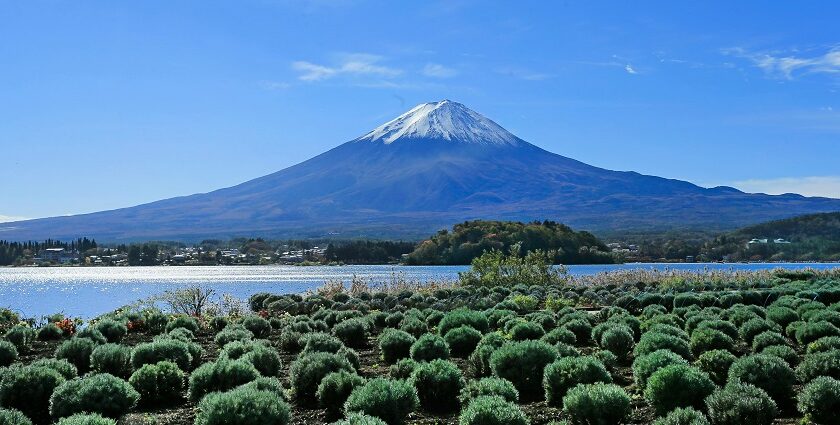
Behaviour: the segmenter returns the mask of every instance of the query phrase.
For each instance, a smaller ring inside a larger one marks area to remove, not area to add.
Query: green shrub
[[[364,319],[358,318],[354,318],[352,319],[345,320],[335,325],[332,330],[333,334],[340,339],[343,343],[349,347],[359,348],[367,345],[367,323]]]
[[[8,330],[5,334],[5,339],[15,345],[19,352],[23,352],[28,351],[35,338],[35,331],[28,326],[22,325],[15,325]]]
[[[255,338],[264,338],[268,337],[271,333],[272,328],[269,321],[259,316],[252,315],[246,317],[242,320],[241,325],[246,329],[252,333]]]
[[[837,422],[837,412],[840,411],[840,381],[831,377],[823,376],[814,379],[805,386],[798,398],[798,410],[805,415],[807,419],[817,424],[832,424]]]
[[[146,343],[136,345],[132,351],[131,356],[131,364],[136,370],[147,364],[155,364],[162,361],[169,361],[175,363],[184,371],[192,370],[193,360],[188,344],[182,341],[171,339],[161,339]]]
[[[479,343],[473,351],[469,358],[469,363],[473,370],[476,376],[480,377],[490,375],[492,371],[490,364],[490,359],[493,352],[508,341],[498,332],[493,332],[484,335]]]
[[[449,347],[450,352],[453,357],[464,358],[469,356],[475,349],[482,338],[482,333],[467,325],[452,329],[445,334],[444,339]]]
[[[163,361],[156,364],[146,364],[132,374],[128,381],[132,386],[140,395],[140,403],[144,405],[152,405],[164,403],[170,401],[179,400],[184,387],[185,379],[185,375],[175,363]]]
[[[405,358],[398,361],[393,365],[389,369],[389,377],[396,379],[408,379],[420,363],[409,358]]]
[[[429,361],[437,359],[449,359],[449,348],[445,340],[441,337],[437,335],[428,333],[423,335],[417,339],[410,349],[410,357],[416,361]]]
[[[694,355],[697,356],[707,351],[719,349],[730,351],[733,351],[734,341],[727,335],[720,331],[712,329],[697,329],[691,334],[690,345],[691,350]]]
[[[771,425],[777,413],[776,404],[765,391],[755,386],[738,381],[729,382],[724,388],[717,390],[706,399],[707,414],[712,424],[717,425]]]
[[[540,324],[529,321],[524,321],[514,324],[509,332],[511,339],[515,341],[534,340],[540,339],[541,337],[545,335],[545,330]]]
[[[339,412],[349,396],[355,388],[359,387],[365,383],[365,379],[356,374],[341,370],[341,371],[329,373],[323,378],[318,386],[316,393],[320,405],[333,413]]]
[[[307,403],[315,401],[318,386],[323,378],[329,374],[335,372],[344,371],[355,373],[355,369],[345,357],[338,354],[334,354],[322,352],[303,353],[291,365],[289,371],[290,381],[295,397],[301,401]]]
[[[752,343],[752,351],[758,353],[762,351],[767,347],[777,345],[786,345],[787,341],[780,333],[772,331],[766,331],[762,333],[755,336]]]
[[[624,359],[630,352],[633,348],[634,344],[634,339],[632,331],[629,327],[623,326],[612,326],[604,331],[599,340],[600,347],[611,352],[619,358]]]
[[[229,322],[227,318],[222,316],[214,316],[210,321],[210,327],[217,332],[221,331],[227,326]]]
[[[638,357],[633,361],[632,368],[635,383],[639,389],[644,389],[650,376],[658,370],[667,366],[678,364],[687,364],[688,362],[682,357],[668,350],[659,350],[652,353]]]
[[[247,388],[239,388],[226,392],[209,394],[201,400],[198,406],[198,412],[195,419],[195,425],[257,425],[270,424],[285,425],[290,422],[291,414],[289,405],[275,393],[267,391],[259,391]]]
[[[589,341],[592,330],[592,326],[587,320],[581,319],[575,319],[563,323],[562,327],[572,332],[575,336],[576,344],[580,345],[584,344]]]
[[[96,347],[90,355],[90,360],[91,370],[102,373],[107,373],[125,379],[129,377],[132,373],[131,358],[131,348],[117,344],[105,344]]]
[[[78,372],[75,366],[65,360],[49,358],[41,359],[34,362],[29,366],[34,367],[45,367],[53,370],[57,372],[65,379],[71,379],[78,376]]]
[[[339,421],[333,423],[332,425],[388,425],[383,421],[376,417],[358,413],[350,413],[343,419]]]
[[[731,366],[737,359],[735,355],[728,351],[724,350],[711,350],[700,355],[695,362],[695,366],[707,373],[714,382],[719,385],[726,384],[728,377],[728,372]]]
[[[559,327],[549,331],[540,339],[552,345],[557,343],[562,342],[566,344],[572,345],[576,344],[576,337],[574,333],[568,329],[563,327]]]
[[[109,319],[105,319],[95,324],[95,329],[99,331],[106,339],[110,343],[119,343],[122,339],[128,332],[127,326],[121,322]]]
[[[191,342],[194,338],[194,334],[186,328],[176,328],[164,335],[158,338],[167,338],[179,340],[187,343]]]
[[[410,382],[416,388],[421,407],[428,411],[446,413],[458,410],[458,397],[464,385],[464,380],[460,369],[454,364],[446,360],[437,359],[427,363],[420,363],[411,375]]]
[[[0,381],[0,406],[19,410],[29,417],[34,419],[46,417],[48,413],[49,401],[54,389],[65,381],[61,374],[50,368],[44,367],[29,366],[25,367],[12,367],[5,370]]]
[[[55,358],[66,360],[75,366],[80,374],[83,374],[90,370],[90,357],[96,345],[93,341],[87,338],[75,337],[62,343],[57,349],[55,353]]]
[[[190,376],[189,381],[189,396],[192,401],[197,402],[201,400],[205,395],[211,392],[222,391],[226,391],[254,380],[260,376],[258,371],[250,363],[243,360],[232,360],[221,358],[214,362],[205,364],[196,369]]]
[[[54,323],[48,323],[37,331],[37,339],[43,341],[57,340],[62,338],[64,332]]]
[[[793,385],[796,380],[794,372],[783,359],[773,356],[759,354],[742,357],[733,363],[729,371],[729,381],[738,380],[755,386],[767,392],[776,403],[784,405],[791,397],[793,393]]]
[[[643,334],[633,351],[636,358],[655,352],[659,350],[666,349],[681,356],[687,360],[691,359],[691,350],[688,342],[680,337],[668,334],[656,332],[648,332]]]
[[[664,417],[658,419],[651,424],[654,425],[710,425],[703,413],[690,407],[685,408],[678,408],[670,412]]]
[[[550,406],[561,406],[563,398],[568,390],[580,384],[589,384],[598,382],[611,383],[612,377],[600,361],[590,356],[581,357],[563,357],[545,367],[543,380],[542,382],[546,400]]]
[[[399,329],[409,333],[414,336],[420,336],[428,331],[428,325],[424,321],[417,317],[411,316],[406,316],[400,325]]]
[[[451,311],[445,314],[438,325],[438,330],[440,335],[444,335],[452,329],[465,325],[470,326],[482,333],[484,333],[488,330],[489,326],[488,320],[484,313],[477,311],[462,309]]]
[[[623,422],[629,413],[631,400],[625,391],[620,387],[613,384],[596,383],[579,385],[569,390],[563,400],[563,408],[569,415],[573,423],[578,424],[617,425]]]
[[[8,341],[4,341],[0,340],[0,367],[5,367],[10,365],[16,361],[18,357],[18,351],[15,345]]]
[[[30,419],[20,411],[13,409],[6,409],[0,408],[0,424],[7,425],[33,425]]]
[[[347,413],[357,412],[380,418],[389,425],[397,425],[403,423],[407,415],[416,409],[419,404],[419,399],[415,388],[409,382],[401,380],[390,380],[382,378],[376,378],[369,381],[359,388],[354,389],[344,406]]]
[[[117,418],[128,412],[135,407],[140,397],[139,393],[126,381],[106,373],[99,373],[67,381],[56,388],[50,399],[50,415],[55,419],[70,416],[77,413],[97,413],[109,418]]]
[[[773,345],[764,348],[759,354],[770,355],[778,357],[782,359],[792,367],[796,366],[799,361],[799,357],[794,349],[786,345]]]
[[[104,417],[98,414],[79,413],[68,417],[62,418],[57,422],[57,425],[117,425],[116,421],[112,419]]]
[[[344,345],[339,339],[331,335],[321,332],[313,332],[303,336],[304,353],[320,352],[337,353]]]
[[[767,309],[766,314],[767,312],[766,319],[774,322],[784,329],[787,325],[795,321],[799,320],[798,314],[792,309],[787,307],[781,306],[774,306]]]
[[[520,393],[520,397],[526,400],[541,399],[544,395],[541,385],[545,367],[557,359],[557,352],[552,346],[540,341],[523,341],[521,342],[511,342],[504,345],[493,352],[490,359],[490,365],[494,374],[498,377],[506,379],[512,383]]]
[[[481,396],[474,399],[461,413],[458,419],[458,425],[529,425],[530,423],[527,418],[517,405],[498,396]]]
[[[795,329],[795,335],[797,342],[801,345],[806,345],[819,339],[824,337],[833,336],[840,337],[840,328],[828,322],[812,322],[803,324]]]
[[[732,323],[728,321],[717,319],[713,320],[709,320],[703,321],[698,324],[696,329],[711,329],[723,332],[733,340],[739,338],[738,328]]]
[[[169,332],[177,328],[184,328],[194,333],[198,332],[200,328],[199,322],[196,318],[188,316],[178,316],[167,323],[164,331]]]
[[[755,318],[749,320],[740,326],[739,331],[739,336],[748,344],[752,344],[753,338],[762,333],[768,331],[781,331],[780,327],[773,322],[770,322],[763,319]]]
[[[404,331],[388,328],[383,331],[379,337],[379,347],[382,355],[382,359],[387,363],[391,364],[403,358],[409,357],[411,347],[416,341],[415,337]]]
[[[715,389],[715,385],[708,375],[696,368],[680,364],[676,364],[659,369],[649,378],[644,393],[646,399],[655,409],[659,415],[663,415],[676,408],[685,407],[702,408],[704,401]]]
[[[86,338],[92,341],[96,344],[99,345],[107,343],[107,340],[103,334],[98,330],[93,327],[88,327],[83,329],[74,335],[75,338]]]
[[[497,396],[501,397],[507,401],[513,403],[517,403],[519,399],[519,393],[510,381],[504,379],[493,377],[487,377],[476,380],[472,380],[467,383],[461,391],[459,399],[463,407],[469,405],[472,400],[482,396]]]
[[[815,378],[819,376],[829,376],[840,380],[840,350],[832,350],[830,351],[820,352],[808,354],[804,357],[800,365],[795,369],[799,379],[803,383],[807,383]]]
[[[601,361],[608,370],[613,370],[616,366],[618,362],[618,357],[610,351],[604,350],[598,350],[591,355],[600,361]],[[558,352],[560,351],[559,347],[555,347],[558,348]],[[562,357],[564,355],[558,354]]]
[[[252,332],[244,328],[229,326],[214,336],[214,341],[218,347],[222,347],[233,341],[240,341],[251,340],[254,336]]]
[[[824,337],[817,340],[808,344],[806,352],[809,354],[817,352],[821,352],[840,349],[840,337],[832,336],[827,336],[829,337]]]

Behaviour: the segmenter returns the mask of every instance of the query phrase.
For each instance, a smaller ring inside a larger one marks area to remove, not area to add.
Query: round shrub
[[[140,403],[144,405],[152,405],[159,404],[180,399],[184,388],[185,376],[178,366],[171,362],[163,361],[156,364],[146,364],[132,374],[128,381],[132,386],[140,395]]]
[[[343,343],[349,347],[359,348],[364,347],[367,343],[367,324],[364,319],[356,318],[345,320],[335,325],[332,330],[333,334],[340,339]]]
[[[86,373],[90,368],[90,357],[96,345],[93,341],[87,338],[76,337],[62,343],[57,349],[55,353],[55,358],[66,360],[75,366],[80,374]]]
[[[819,339],[807,345],[807,353],[809,354],[817,352],[821,352],[840,349],[840,337],[832,336],[828,336]]]
[[[49,323],[41,327],[37,332],[37,339],[43,341],[57,340],[62,338],[64,332],[54,323]]]
[[[18,351],[15,345],[8,341],[4,341],[0,340],[0,367],[5,367],[10,365],[16,361],[18,357]]]
[[[242,356],[242,359],[252,364],[262,376],[269,377],[279,376],[282,368],[282,363],[278,352],[272,347],[266,346],[262,344],[255,344],[253,349]]]
[[[819,376],[829,376],[840,380],[840,350],[832,350],[830,351],[807,354],[803,359],[801,364],[797,367],[796,372],[801,382],[806,383]]]
[[[804,414],[807,419],[817,424],[834,424],[837,420],[837,412],[840,411],[840,381],[831,377],[824,376],[816,378],[806,385],[801,393],[798,397],[798,402],[797,406],[799,411]]]
[[[322,379],[317,389],[316,394],[320,405],[334,413],[339,412],[349,396],[355,388],[359,387],[365,383],[365,379],[356,374],[341,370],[341,371],[329,373]]]
[[[569,390],[563,400],[563,408],[569,414],[573,423],[582,424],[615,425],[622,423],[629,413],[631,400],[627,393],[620,387],[613,384],[596,383],[579,385]]]
[[[664,417],[658,419],[651,424],[654,425],[710,425],[703,413],[690,407],[685,408],[678,408],[673,410]]]
[[[732,351],[735,342],[727,335],[720,331],[712,329],[697,329],[692,333],[690,341],[690,347],[693,354],[697,356],[707,351],[719,349],[723,350]]]
[[[696,368],[685,365],[678,364],[664,367],[650,376],[644,392],[645,397],[655,409],[659,415],[663,415],[676,408],[685,407],[702,408],[704,401],[715,389],[715,385],[708,375]]]
[[[727,382],[729,370],[731,366],[737,359],[735,355],[728,351],[724,350],[711,350],[700,355],[695,362],[695,366],[707,373],[714,382],[719,385],[723,385]]]
[[[419,336],[428,331],[428,325],[424,321],[417,317],[413,316],[406,316],[398,328],[415,336]]]
[[[416,341],[415,337],[404,331],[388,328],[383,331],[379,338],[379,347],[382,355],[382,359],[387,363],[391,364],[403,358],[409,357],[411,347]]]
[[[619,358],[625,358],[633,348],[634,344],[634,339],[632,331],[629,327],[623,326],[612,326],[604,331],[599,340],[599,343],[602,348],[611,352]]]
[[[165,338],[169,338],[178,340],[189,343],[194,339],[194,334],[186,328],[176,328],[166,334]]]
[[[6,409],[0,408],[0,424],[7,425],[33,425],[30,419],[20,411],[13,409]]]
[[[210,321],[210,327],[217,332],[221,331],[227,326],[229,322],[227,318],[222,316],[214,316]]]
[[[136,370],[147,364],[155,364],[162,361],[169,361],[175,363],[184,371],[188,371],[192,369],[193,359],[188,344],[182,341],[171,339],[162,339],[136,345],[132,351],[131,356],[131,364]]]
[[[546,400],[550,406],[561,406],[563,398],[568,390],[580,384],[589,384],[598,382],[611,383],[612,379],[605,367],[600,361],[590,356],[581,357],[563,357],[545,367],[543,381],[543,386]]]
[[[491,374],[492,370],[490,364],[490,360],[492,353],[508,341],[499,333],[493,332],[484,335],[479,343],[469,357],[469,364],[477,377],[487,376]]]
[[[15,325],[8,330],[4,336],[6,340],[14,344],[19,351],[23,352],[28,350],[33,342],[36,335],[34,330],[28,326],[22,325]]]
[[[482,396],[497,396],[501,397],[507,401],[513,403],[517,403],[519,399],[519,393],[510,381],[504,379],[492,377],[488,377],[477,380],[470,380],[461,391],[459,398],[462,406],[467,406],[472,400]]]
[[[196,369],[190,376],[189,381],[189,396],[192,401],[196,402],[200,400],[207,394],[211,392],[222,391],[226,391],[254,380],[260,376],[258,371],[248,362],[241,360],[232,360],[221,358],[214,362],[205,364]]]
[[[126,325],[121,322],[109,319],[105,319],[95,324],[95,329],[99,331],[106,339],[110,343],[116,343],[121,341],[124,336],[128,333],[128,329]]]
[[[416,361],[429,361],[437,359],[449,359],[449,348],[445,340],[440,336],[433,334],[424,334],[410,347],[410,357]]]
[[[764,348],[759,354],[770,355],[778,357],[782,359],[792,367],[797,365],[799,361],[799,357],[794,349],[786,345],[772,345]]]
[[[733,340],[739,338],[738,328],[732,323],[728,321],[717,319],[712,320],[707,320],[703,321],[698,324],[696,329],[711,329],[723,332]]]
[[[346,413],[361,413],[380,418],[389,425],[398,425],[404,422],[406,416],[417,408],[419,404],[419,400],[415,387],[408,382],[401,380],[390,380],[382,378],[376,378],[369,381],[359,388],[354,389],[344,406]]]
[[[57,372],[65,379],[71,379],[78,376],[78,372],[75,366],[65,360],[54,359],[50,358],[44,358],[46,359],[41,359],[34,362],[29,366],[34,367],[45,367],[53,370]]]
[[[458,419],[458,425],[529,425],[530,423],[527,418],[517,405],[499,396],[481,396],[474,399],[461,413]]]
[[[110,418],[117,418],[128,412],[135,407],[140,397],[139,393],[126,381],[106,373],[99,373],[67,381],[56,388],[50,399],[50,415],[56,419],[79,413],[97,413]]]
[[[444,339],[449,347],[450,352],[453,357],[464,358],[469,356],[475,349],[482,338],[482,333],[467,325],[452,329],[445,334]]]
[[[93,371],[110,374],[125,379],[131,375],[133,369],[130,362],[131,358],[131,348],[117,344],[105,344],[99,346],[94,349],[90,356],[90,364]]]
[[[738,381],[728,383],[724,388],[717,390],[706,399],[707,414],[713,425],[771,425],[777,413],[776,404],[765,391],[755,386]]]
[[[354,374],[355,370],[346,357],[336,354],[319,352],[301,354],[291,365],[289,371],[290,381],[295,397],[299,400],[305,402],[314,402],[316,398],[316,393],[318,386],[323,378],[327,375],[333,372],[337,372],[343,370]]]
[[[383,421],[376,417],[358,413],[350,413],[343,419],[339,421],[333,423],[332,425],[388,425]]]
[[[259,316],[252,315],[244,318],[241,323],[242,326],[253,334],[257,338],[264,338],[269,336],[272,329],[271,325],[269,321]]]
[[[26,367],[13,367],[5,370],[0,381],[0,406],[11,408],[21,411],[30,418],[42,418],[48,415],[49,400],[55,388],[66,380],[60,374],[51,368],[43,367],[30,366]]]
[[[540,324],[529,321],[524,321],[515,324],[509,331],[512,340],[516,341],[533,340],[539,339],[545,335],[545,330]]]
[[[553,329],[544,335],[544,336],[540,339],[552,345],[561,342],[567,344],[572,345],[576,344],[576,337],[574,333],[568,329],[563,327],[558,327]]]
[[[774,322],[784,329],[787,325],[795,321],[799,320],[799,316],[793,309],[782,306],[774,306],[766,309],[766,319]]]
[[[57,425],[117,425],[116,421],[112,419],[104,417],[98,414],[79,413],[68,417],[62,418],[57,422]]]
[[[195,425],[257,425],[270,424],[285,425],[290,422],[291,414],[289,405],[279,396],[272,392],[255,390],[247,388],[240,388],[225,392],[208,394],[198,405],[198,412],[195,419]]]
[[[518,390],[521,398],[526,400],[541,399],[544,395],[541,386],[545,367],[557,359],[557,352],[552,346],[540,341],[523,341],[521,342],[510,342],[500,347],[491,355],[490,362],[491,369],[496,376],[510,381]]]
[[[409,358],[405,358],[400,360],[389,368],[389,377],[396,379],[408,379],[413,373],[419,364],[419,363]]]
[[[767,392],[770,397],[779,404],[784,404],[791,398],[796,377],[793,371],[783,359],[773,356],[758,354],[740,358],[733,363],[729,371],[729,381],[738,380],[755,386]]]
[[[222,347],[233,341],[241,341],[250,340],[255,336],[252,332],[242,327],[233,327],[229,326],[214,336],[214,341],[218,347]]]
[[[740,326],[739,331],[739,336],[748,344],[752,344],[753,338],[761,333],[768,331],[777,331],[781,330],[779,326],[772,322],[767,321],[763,319],[755,318],[749,320]]]
[[[652,353],[638,357],[633,361],[632,368],[635,383],[640,389],[644,389],[650,376],[658,370],[667,366],[678,364],[687,364],[688,362],[682,357],[668,350],[659,350]]]
[[[592,330],[592,326],[587,320],[581,319],[575,319],[565,322],[561,327],[570,331],[574,334],[576,339],[576,343],[580,345],[585,343],[589,341]]]
[[[458,309],[446,313],[439,323],[438,326],[438,330],[441,335],[444,335],[452,329],[465,325],[470,326],[482,333],[487,332],[489,325],[487,318],[483,312],[464,309]]]
[[[464,380],[460,369],[454,364],[446,360],[437,359],[427,363],[420,363],[411,375],[410,382],[416,388],[421,407],[428,411],[446,413],[458,410],[458,397],[464,385]]]
[[[633,351],[636,358],[655,352],[659,350],[666,349],[687,359],[691,359],[691,350],[688,342],[681,338],[673,335],[657,332],[648,332],[643,334]]]
[[[806,345],[821,338],[829,336],[840,336],[840,328],[828,322],[812,322],[803,324],[795,329],[795,335],[797,342],[801,345]]]
[[[194,333],[198,332],[200,328],[198,320],[196,318],[182,315],[175,318],[167,323],[164,331],[169,332],[177,328],[184,328]]]
[[[339,339],[331,335],[321,332],[315,332],[304,335],[303,339],[304,347],[303,353],[321,352],[334,353],[338,352],[344,345]]]

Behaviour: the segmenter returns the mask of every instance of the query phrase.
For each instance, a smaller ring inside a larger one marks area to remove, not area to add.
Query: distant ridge
[[[102,242],[155,239],[198,240],[209,237],[252,236],[281,237],[362,237],[421,238],[437,230],[465,220],[552,220],[590,231],[694,229],[725,230],[759,222],[810,213],[840,211],[840,200],[792,195],[747,194],[729,187],[703,188],[684,181],[603,169],[543,150],[516,137],[495,122],[457,102],[445,100],[417,106],[368,133],[299,164],[235,186],[206,193],[168,199],[133,207],[89,214],[22,221],[0,225],[0,240],[93,237]]]

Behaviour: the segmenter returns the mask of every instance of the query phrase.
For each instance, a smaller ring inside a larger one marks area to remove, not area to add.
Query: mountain
[[[682,181],[599,168],[546,151],[517,137],[489,119],[457,102],[445,100],[418,106],[366,134],[292,167],[228,188],[105,212],[6,223],[0,232],[0,239],[16,240],[89,236],[101,241],[167,239],[195,240],[207,237],[260,235],[270,237],[357,236],[419,238],[443,227],[468,219],[521,220],[549,219],[587,230],[698,228],[729,230],[744,225],[802,214],[840,210],[840,200],[786,195],[746,194],[730,187],[704,188]]]

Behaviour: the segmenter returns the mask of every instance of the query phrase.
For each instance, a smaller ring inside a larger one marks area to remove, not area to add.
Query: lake
[[[27,317],[37,317],[63,311],[66,315],[90,318],[167,290],[196,285],[212,288],[218,293],[228,293],[243,299],[257,292],[298,293],[317,288],[329,280],[350,281],[354,275],[366,280],[388,282],[397,274],[410,281],[457,280],[458,273],[467,270],[467,266],[411,266],[377,265],[373,266],[210,266],[188,267],[107,267],[0,268],[0,307],[8,307]],[[819,269],[840,268],[840,264],[781,263],[731,264],[634,264],[615,265],[586,265],[568,266],[569,272],[577,276],[610,271],[639,269],[714,270],[763,270],[781,267],[790,269],[815,268]]]

